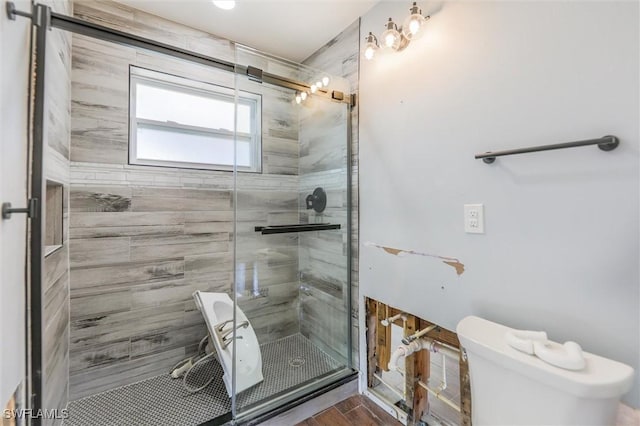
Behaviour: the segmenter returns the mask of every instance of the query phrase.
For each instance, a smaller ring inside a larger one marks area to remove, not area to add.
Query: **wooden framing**
[[[378,326],[376,330],[377,357],[379,370],[388,371],[388,365],[392,351],[391,346],[391,327]],[[388,306],[380,302],[377,302],[377,313],[378,325],[382,321],[391,316],[390,314],[391,310]]]
[[[377,344],[376,346],[377,326],[377,302],[367,298],[366,303],[367,345],[367,383],[368,387],[374,387],[374,375],[376,372],[378,363],[376,353]]]
[[[462,355],[459,362],[460,372],[460,379],[461,421],[461,426],[471,426],[471,394],[469,373],[468,366],[468,360]]]
[[[460,344],[456,333],[438,326],[431,322],[414,316],[375,300],[367,298],[365,303],[367,310],[367,381],[369,387],[373,387],[377,384],[373,375],[382,371],[388,371],[388,363],[392,353],[391,342],[391,327],[385,327],[381,325],[381,321],[401,313],[407,320],[399,319],[393,323],[403,328],[403,333],[405,337],[432,325],[436,325],[434,329],[428,332],[426,336],[432,339],[449,345],[456,348],[460,348]],[[424,414],[428,412],[428,393],[418,382],[427,383],[430,376],[430,351],[423,350],[405,357],[405,405],[410,408],[407,425],[415,425],[419,423]],[[468,364],[465,358],[461,355],[459,359],[460,373],[460,425],[465,426],[471,426],[471,400]]]
[[[412,407],[412,415],[410,419],[411,424],[418,424],[423,415],[427,412],[428,402],[428,396],[427,391],[418,384],[420,380],[427,384],[430,374],[430,352],[426,351],[419,351],[405,358],[405,385],[406,401],[407,405]],[[420,330],[420,319],[410,314],[404,324],[404,337],[409,336]]]

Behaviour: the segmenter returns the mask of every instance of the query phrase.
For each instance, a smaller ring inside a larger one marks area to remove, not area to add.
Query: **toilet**
[[[474,316],[469,316],[459,321],[456,332],[468,359],[471,389],[472,419],[473,426],[482,425],[558,425],[595,426],[614,425],[620,398],[632,388],[634,370],[627,365],[582,351],[576,343],[568,342],[564,345],[546,340],[546,334],[542,332],[530,332],[517,330]]]

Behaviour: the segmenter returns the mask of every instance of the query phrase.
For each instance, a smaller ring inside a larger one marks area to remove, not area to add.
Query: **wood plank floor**
[[[399,426],[402,424],[387,413],[367,398],[361,395],[355,395],[297,424],[296,426],[351,426],[355,425],[360,426]]]

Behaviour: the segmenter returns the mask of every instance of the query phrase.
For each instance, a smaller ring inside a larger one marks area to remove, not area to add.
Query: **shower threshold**
[[[153,426],[160,424],[192,426],[204,424],[213,426],[223,424],[231,420],[231,401],[226,392],[222,379],[223,370],[217,360],[213,359],[193,375],[194,384],[203,383],[213,375],[217,378],[206,388],[200,392],[191,394],[184,389],[181,379],[172,379],[168,373],[70,402],[68,408],[70,417],[64,422],[64,426],[122,425]],[[261,346],[263,362],[264,381],[238,395],[235,401],[243,419],[262,415],[265,401],[272,410],[281,412],[296,405],[299,392],[305,394],[307,401],[319,385],[330,385],[325,382],[336,376],[335,381],[340,379],[340,373],[346,370],[343,364],[335,360],[317,347],[309,340],[300,334],[295,334]],[[271,407],[275,401],[287,404],[284,408]]]

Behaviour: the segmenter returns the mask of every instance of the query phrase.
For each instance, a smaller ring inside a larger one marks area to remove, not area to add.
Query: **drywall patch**
[[[465,267],[463,263],[461,263],[459,259],[455,258],[431,254],[412,250],[400,249],[386,246],[371,242],[365,242],[363,245],[366,247],[374,247],[379,248],[390,254],[396,256],[413,255],[441,259],[443,263],[447,264],[455,269],[457,275],[462,275],[465,271]]]

